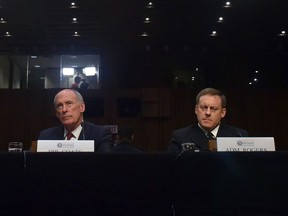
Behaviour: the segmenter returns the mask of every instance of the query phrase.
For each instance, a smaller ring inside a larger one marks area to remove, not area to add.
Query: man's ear
[[[197,115],[198,110],[198,106],[196,104],[195,106],[195,114]]]
[[[222,108],[221,113],[221,118],[224,118],[226,114],[226,108]]]
[[[80,112],[83,113],[85,112],[85,103],[82,103],[80,106]]]

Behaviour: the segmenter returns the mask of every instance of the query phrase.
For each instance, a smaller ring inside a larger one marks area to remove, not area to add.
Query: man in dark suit
[[[54,100],[54,104],[56,112],[57,117],[61,123],[61,125],[43,130],[40,134],[38,140],[59,140],[63,139],[94,140],[95,151],[107,152],[112,149],[112,135],[110,129],[103,126],[95,125],[91,123],[83,121],[83,114],[85,110],[85,104],[83,98],[79,92],[75,90],[71,89],[65,89],[56,94]]]
[[[198,124],[193,125],[183,128],[174,131],[168,147],[169,151],[178,152],[184,151],[191,148],[202,150],[208,150],[208,143],[210,139],[216,139],[216,137],[244,137],[249,136],[246,130],[234,127],[221,123],[222,118],[224,118],[226,114],[226,97],[219,90],[211,88],[206,88],[199,92],[196,98],[195,114],[197,115]]]
[[[117,136],[117,141],[112,151],[115,152],[135,152],[133,153],[139,152],[143,152],[133,144],[134,136],[134,132],[132,128],[128,126],[122,126],[119,130]]]

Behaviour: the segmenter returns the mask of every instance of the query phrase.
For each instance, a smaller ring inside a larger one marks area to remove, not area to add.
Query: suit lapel
[[[217,137],[223,137],[227,136],[227,130],[225,126],[224,124],[223,126],[222,122],[219,127],[218,134],[217,132]]]
[[[198,126],[198,124],[197,124],[193,126],[192,125],[190,136],[191,136],[190,140],[194,140],[196,144],[200,147],[206,149],[204,148],[208,148],[208,141],[206,136],[202,129]]]
[[[55,135],[55,139],[57,140],[61,140],[65,139],[64,134],[64,128],[61,124],[56,131]]]

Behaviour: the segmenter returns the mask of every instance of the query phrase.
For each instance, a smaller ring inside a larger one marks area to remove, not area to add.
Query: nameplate
[[[37,143],[37,152],[94,152],[94,140],[38,140]]]
[[[274,138],[272,137],[217,137],[217,151],[224,152],[222,151],[229,152],[258,152],[275,151],[275,147]]]

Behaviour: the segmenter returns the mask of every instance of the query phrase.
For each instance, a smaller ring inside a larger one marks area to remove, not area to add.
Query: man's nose
[[[67,106],[64,104],[62,108],[62,112],[67,112]]]
[[[208,107],[206,110],[206,115],[211,115],[211,109]]]

